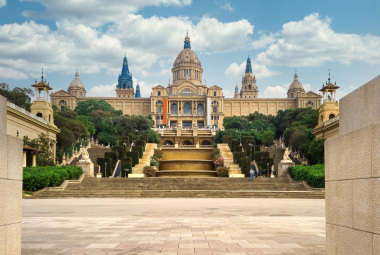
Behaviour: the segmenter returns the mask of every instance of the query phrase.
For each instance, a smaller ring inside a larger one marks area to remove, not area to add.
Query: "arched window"
[[[329,117],[329,119],[331,119],[335,117],[335,115],[334,114],[330,114]]]
[[[203,104],[198,104],[197,107],[197,114],[199,115],[203,115],[204,113],[204,108]]]
[[[183,114],[191,114],[191,104],[187,102],[186,102],[183,107]]]
[[[35,115],[38,117],[42,118],[42,116],[43,118],[42,113],[39,112]]]
[[[214,92],[214,96],[216,96],[216,92]]]
[[[171,114],[178,114],[177,105],[178,104],[173,103],[172,105],[171,103],[171,109],[170,107]]]
[[[161,91],[158,91],[158,96],[161,96]]]
[[[251,84],[249,84],[249,89],[251,89]]]

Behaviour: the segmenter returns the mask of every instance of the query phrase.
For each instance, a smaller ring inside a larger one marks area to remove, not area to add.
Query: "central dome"
[[[177,84],[181,83],[181,81],[185,80],[189,80],[197,84],[202,84],[202,74],[203,70],[201,66],[201,63],[198,58],[196,54],[191,50],[190,39],[188,35],[186,35],[184,43],[184,48],[178,55],[174,62],[172,70],[173,74],[173,84]]]

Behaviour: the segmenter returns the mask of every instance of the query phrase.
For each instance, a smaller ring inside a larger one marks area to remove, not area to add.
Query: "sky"
[[[88,96],[116,96],[115,89],[124,55],[128,57],[129,69],[133,75],[134,85],[140,84],[142,97],[149,97],[153,86],[160,84],[166,87],[172,78],[171,68],[176,57],[183,48],[187,30],[191,41],[191,47],[201,61],[204,81],[208,87],[215,85],[222,87],[225,98],[232,98],[236,83],[240,90],[247,57],[251,58],[260,98],[285,98],[289,85],[293,82],[295,70],[306,91],[318,91],[327,80],[330,69],[331,78],[340,88],[337,92],[338,100],[380,74],[380,0],[357,1],[353,0],[316,1],[294,0],[233,0],[107,0],[0,0],[0,82],[8,83],[10,87],[28,87],[41,78],[41,69],[44,68],[44,77],[54,90],[67,89],[77,69]]]

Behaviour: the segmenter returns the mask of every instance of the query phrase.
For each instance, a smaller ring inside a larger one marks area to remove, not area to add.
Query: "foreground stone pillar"
[[[4,97],[0,96],[0,254],[21,254],[21,228],[22,206],[22,180],[23,152],[22,139],[7,135],[7,102]]]
[[[76,165],[77,167],[81,167],[83,171],[83,175],[84,173],[86,177],[94,177],[94,164],[90,161],[83,160],[79,160],[79,161]]]
[[[371,255],[380,254],[380,75],[366,84],[346,96],[340,100],[340,111],[339,136],[330,138],[325,142],[326,194],[326,254],[338,254],[353,255],[362,254]]]

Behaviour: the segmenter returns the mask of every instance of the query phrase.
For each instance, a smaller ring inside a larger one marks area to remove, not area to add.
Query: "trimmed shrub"
[[[143,156],[143,147],[141,146],[135,145],[137,146],[133,146],[132,149],[132,153],[134,151],[139,152],[139,158],[142,158]]]
[[[257,165],[262,173],[263,173],[263,170],[267,170],[268,164],[269,162],[269,170],[273,164],[273,158],[270,158],[269,152],[267,152],[255,151],[255,158],[254,156]]]
[[[154,156],[153,155],[150,159],[150,166],[154,166],[158,168],[159,166],[159,158],[158,158]]]
[[[64,180],[78,179],[83,172],[81,168],[73,166],[50,166],[42,167],[39,166],[35,167],[25,167],[23,170],[23,189],[26,191],[36,191],[46,187],[53,187],[61,185]]]
[[[119,146],[126,147],[128,146],[128,140],[124,140],[124,137],[122,141],[121,139],[118,143]]]
[[[226,166],[220,166],[222,167],[217,167],[216,172],[218,177],[228,177],[229,175],[229,170],[230,168]]]
[[[126,152],[126,157],[131,157],[132,159],[132,167],[133,167],[137,164],[139,164],[139,152],[135,151],[131,151],[133,152]]]
[[[112,152],[117,152],[118,154],[118,160],[120,160],[125,156],[126,148],[123,146],[116,146],[111,148]]]
[[[239,141],[235,139],[232,139],[231,142],[231,147],[230,145],[231,152],[235,152],[236,151],[238,146],[239,146]]]
[[[121,177],[125,177],[128,176],[129,173],[132,173],[132,158],[130,157],[123,157],[121,160],[122,168],[121,173]]]
[[[309,166],[298,165],[294,167],[289,167],[288,170],[290,175],[294,180],[299,181],[306,181],[306,183],[310,186],[314,188],[325,188],[325,165],[321,164]]]
[[[136,146],[142,146],[143,150],[144,153],[145,151],[146,141],[144,140],[137,140],[136,142]]]
[[[212,146],[213,148],[217,148],[217,143],[213,143]]]
[[[233,155],[234,163],[239,165],[240,167],[241,163],[241,159],[245,157],[244,153],[242,152],[234,152]]]
[[[245,157],[240,160],[240,165],[239,165],[243,174],[247,177],[251,176],[250,175],[249,170],[250,172],[250,159],[249,157]]]
[[[159,149],[154,149],[154,155],[152,155],[160,159],[163,157],[163,152]]]

